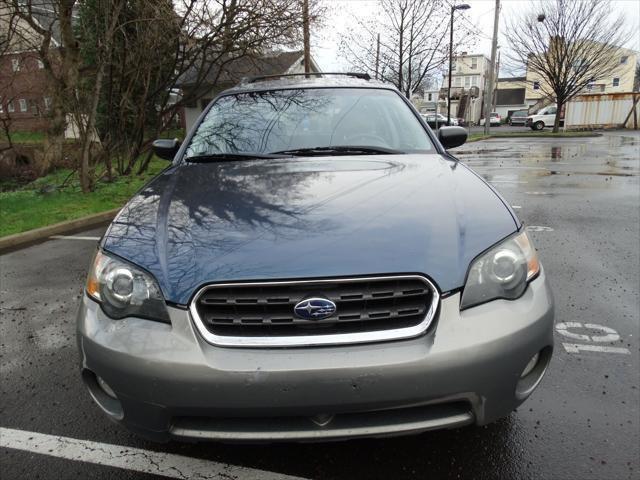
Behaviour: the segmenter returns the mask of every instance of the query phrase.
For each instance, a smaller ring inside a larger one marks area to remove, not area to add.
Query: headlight
[[[461,302],[461,309],[467,308],[496,299],[515,299],[520,297],[524,292],[529,281],[538,274],[540,267],[537,256],[530,239],[525,231],[509,238],[474,261],[469,271]]]
[[[121,319],[128,316],[140,317],[170,323],[168,314],[163,296],[155,280],[150,274],[123,261],[107,255],[103,251],[98,251],[95,257],[87,279],[86,291],[89,296],[101,304],[103,310],[110,318]]]

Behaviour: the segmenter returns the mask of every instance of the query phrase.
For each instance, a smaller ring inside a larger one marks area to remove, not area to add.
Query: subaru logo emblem
[[[335,314],[337,309],[335,303],[325,298],[308,298],[297,303],[294,308],[294,313],[300,318],[308,320],[318,320],[327,318]]]

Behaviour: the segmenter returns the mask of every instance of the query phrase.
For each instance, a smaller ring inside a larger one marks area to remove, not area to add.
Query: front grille
[[[252,345],[253,340],[259,339],[256,345],[281,345],[319,343],[347,343],[372,340],[359,340],[358,336],[375,332],[379,334],[379,340],[385,339],[385,332],[391,332],[391,339],[414,335],[425,330],[434,314],[438,299],[437,290],[428,280],[419,276],[404,276],[306,281],[223,284],[206,286],[196,297],[192,305],[192,314],[205,337],[214,343]],[[336,312],[328,318],[318,319],[303,319],[294,313],[294,307],[301,301],[314,297],[331,300],[336,306]],[[406,334],[406,329],[412,329],[412,335],[400,335],[399,330]],[[416,327],[425,327],[416,333]]]

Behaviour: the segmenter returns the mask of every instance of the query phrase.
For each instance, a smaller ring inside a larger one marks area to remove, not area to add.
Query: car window
[[[428,151],[434,149],[430,139],[418,119],[396,92],[382,89],[327,88],[323,89],[294,89],[241,93],[220,97],[211,108],[197,129],[186,151],[186,156],[193,156],[220,153],[267,153],[291,149],[338,146],[368,146],[389,148],[406,152]]]

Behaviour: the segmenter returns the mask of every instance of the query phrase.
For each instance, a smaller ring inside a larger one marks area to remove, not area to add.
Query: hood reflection
[[[426,273],[445,291],[461,285],[470,259],[516,229],[515,222],[497,196],[465,168],[450,169],[452,162],[435,155],[393,155],[293,158],[182,165],[168,170],[140,192],[121,212],[104,238],[104,248],[148,270],[156,277],[167,301],[185,305],[198,288],[206,283],[221,281],[325,277],[397,273]]]

